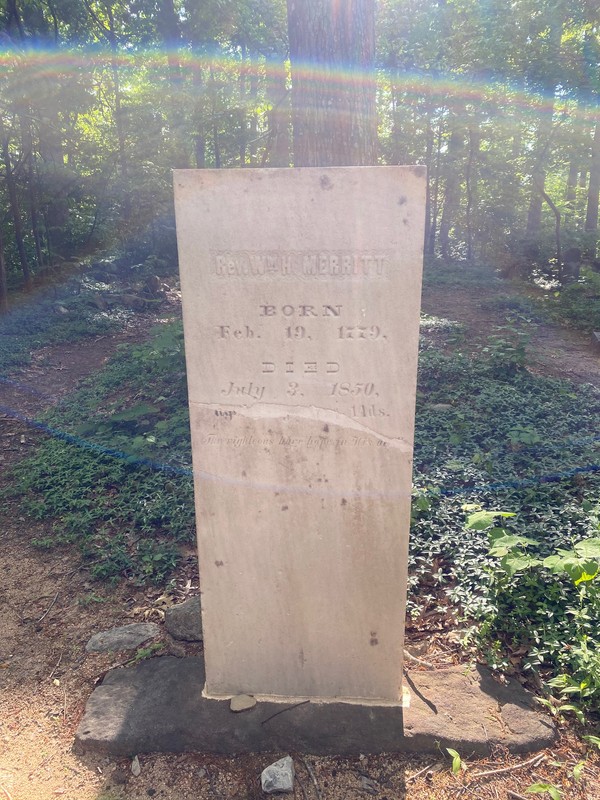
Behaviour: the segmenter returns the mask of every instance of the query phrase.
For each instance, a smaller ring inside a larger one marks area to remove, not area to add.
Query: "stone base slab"
[[[238,714],[230,712],[228,700],[211,700],[202,696],[205,679],[203,660],[197,657],[176,658],[167,656],[148,660],[133,667],[110,671],[90,697],[74,740],[77,752],[91,751],[121,756],[152,752],[199,752],[231,755],[240,753],[285,751],[326,755],[349,755],[403,752],[439,752],[439,748],[453,747],[464,757],[489,754],[498,744],[515,753],[526,753],[549,747],[557,734],[551,722],[533,709],[533,698],[514,680],[505,685],[498,683],[486,668],[453,668],[428,672],[410,672],[405,679],[410,698],[409,707],[362,706],[353,704],[307,702],[292,708],[280,703],[259,702],[252,710]]]

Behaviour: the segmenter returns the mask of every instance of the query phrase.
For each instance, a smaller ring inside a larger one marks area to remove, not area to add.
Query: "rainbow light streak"
[[[242,72],[247,76],[257,75],[261,79],[277,78],[279,83],[288,81],[290,70],[289,62],[259,61],[243,61],[235,55],[205,55],[179,49],[168,50],[164,48],[111,52],[100,47],[75,49],[31,49],[24,52],[6,48],[0,51],[0,81],[18,80],[22,91],[30,83],[34,88],[39,82],[81,77],[94,72],[112,69],[114,63],[122,74],[124,81],[137,75],[141,77],[155,71],[157,81],[168,81],[173,62],[180,64],[181,82],[171,81],[174,94],[185,87],[185,98],[205,93],[209,76],[218,73],[219,81],[236,82]],[[330,92],[344,92],[351,87],[375,85],[380,92],[390,92],[392,88],[410,102],[429,103],[439,110],[450,107],[480,106],[484,103],[488,111],[492,105],[498,106],[498,115],[507,113],[539,116],[546,112],[593,124],[600,119],[600,102],[582,103],[559,95],[549,96],[504,82],[475,81],[463,75],[433,75],[418,71],[391,74],[380,67],[375,72],[325,64],[304,63],[294,66],[294,72],[305,81],[320,85],[327,84]],[[199,86],[185,80],[199,73],[204,80]]]

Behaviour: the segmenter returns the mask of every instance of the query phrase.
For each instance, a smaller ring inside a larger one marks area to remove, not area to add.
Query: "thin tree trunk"
[[[256,166],[257,157],[258,131],[258,118],[256,110],[259,86],[258,63],[256,59],[252,58],[250,64],[249,93],[249,97],[252,110],[249,120],[249,140],[248,144],[249,156],[249,161],[251,166]]]
[[[374,58],[375,54],[375,0],[287,0],[288,26],[292,80],[292,107],[295,166],[323,166],[376,164],[376,130]]]
[[[0,313],[6,313],[8,310],[8,294],[7,281],[6,266],[4,252],[4,243],[2,227],[2,223],[0,223]]]
[[[216,112],[216,90],[213,66],[211,64],[210,71],[209,85],[211,100],[211,121],[213,144],[214,164],[215,168],[221,168],[221,161],[219,141]]]
[[[282,61],[271,61],[267,67],[267,97],[271,105],[271,109],[268,114],[269,134],[268,143],[263,162],[272,167],[290,167],[290,152],[291,146],[290,135],[291,117],[289,99],[286,83],[285,65]]]
[[[556,259],[558,267],[558,274],[561,281],[563,280],[564,274],[562,259],[561,234],[561,214],[557,207],[547,193],[542,189],[541,191],[542,197],[549,206],[552,211],[555,218],[555,235],[556,255]]]
[[[585,231],[589,233],[595,233],[598,229],[599,201],[600,195],[600,121],[596,121],[590,167],[590,175],[588,187],[585,226]],[[595,255],[595,246],[594,248],[594,257]]]
[[[35,154],[34,153],[30,121],[25,115],[20,116],[21,135],[23,146],[23,152],[27,167],[27,187],[29,199],[29,210],[31,226],[35,247],[37,266],[39,270],[43,270],[44,264],[38,218],[38,206],[36,194]]]
[[[392,117],[391,145],[390,162],[393,164],[401,164],[405,162],[402,154],[402,145],[404,141],[400,122],[399,103],[399,97],[400,91],[395,79],[393,77],[391,86],[392,100],[392,107],[391,111]]]
[[[241,47],[241,61],[238,78],[239,100],[238,121],[239,119],[239,152],[240,166],[246,166],[247,134],[247,93],[246,89],[247,69],[245,47]]]
[[[543,196],[545,192],[546,164],[552,135],[554,104],[556,85],[551,68],[542,83],[545,96],[551,98],[549,110],[542,110],[538,126],[534,160],[531,176],[531,191],[526,230],[526,237],[534,239],[539,236],[541,229]],[[560,54],[564,15],[566,3],[564,0],[556,0],[548,10],[548,18],[547,51],[549,59],[558,60]]]
[[[185,106],[181,101],[180,92],[182,85],[182,72],[180,60],[181,33],[179,20],[173,0],[160,0],[157,7],[157,28],[166,50],[168,69],[168,104],[169,126],[172,132],[174,167],[179,168],[189,168],[189,156],[187,144],[185,137]]]
[[[569,169],[565,192],[565,223],[574,216],[576,208],[577,195],[578,161],[577,156],[572,156],[569,163]]]
[[[476,125],[469,127],[469,153],[465,176],[467,201],[466,206],[466,217],[467,261],[473,263],[473,241],[474,237],[472,216],[473,208],[476,204],[477,188],[476,166],[481,137],[479,130]]]
[[[196,132],[193,137],[194,145],[194,153],[196,168],[201,169],[206,168],[206,140],[205,125],[202,114],[203,106],[201,99],[205,94],[205,86],[203,73],[201,68],[197,63],[192,68],[192,84],[194,97],[198,98],[194,112]]]
[[[545,190],[545,184],[546,172],[545,167],[552,130],[553,104],[550,110],[544,111],[538,125],[536,141],[536,151],[534,163],[531,174],[531,191],[526,228],[526,237],[534,239],[540,235],[542,216],[543,194]]]
[[[29,290],[32,288],[32,278],[24,243],[20,208],[16,183],[11,164],[8,135],[6,134],[3,124],[0,133],[2,137],[2,159],[4,163],[5,171],[5,177],[13,222],[14,235],[26,289]]]
[[[427,249],[426,251],[429,256],[435,256],[435,251],[438,220],[440,189],[440,168],[441,158],[442,136],[443,128],[441,118],[438,123],[434,183],[434,189],[431,213],[431,226],[428,232]]]
[[[426,154],[425,161],[427,168],[427,187],[426,196],[425,219],[425,237],[424,250],[428,253],[428,238],[431,227],[431,215],[432,211],[431,207],[432,185],[431,177],[432,171],[432,162],[434,143],[434,134],[431,122],[431,116],[427,114]]]
[[[108,37],[111,54],[111,70],[113,81],[115,112],[114,116],[118,147],[118,157],[122,181],[123,203],[123,215],[125,222],[131,218],[131,204],[129,195],[128,176],[128,165],[126,149],[126,142],[123,121],[122,98],[119,69],[117,57],[118,49],[112,3],[105,3],[108,21]]]
[[[460,205],[461,191],[461,164],[464,148],[464,130],[458,121],[455,119],[450,121],[451,132],[449,141],[445,172],[446,176],[442,215],[440,222],[439,239],[441,254],[445,261],[450,260],[450,231],[455,223]]]

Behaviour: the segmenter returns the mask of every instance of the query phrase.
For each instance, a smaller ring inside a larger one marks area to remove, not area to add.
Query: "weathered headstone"
[[[193,447],[206,671],[206,694],[212,698],[240,694],[400,703],[425,190],[425,170],[420,167],[363,167],[351,168],[175,171],[175,194]]]

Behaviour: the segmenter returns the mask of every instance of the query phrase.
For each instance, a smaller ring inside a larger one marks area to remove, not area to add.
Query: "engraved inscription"
[[[259,402],[263,398],[265,391],[265,386],[260,386],[251,381],[246,384],[239,384],[231,380],[226,388],[221,389],[221,394],[224,398],[241,396],[249,397]]]
[[[342,364],[337,360],[318,359],[302,357],[302,343],[327,342],[362,343],[368,348],[368,342],[375,343],[377,347],[384,346],[388,339],[379,325],[338,324],[343,321],[355,322],[357,310],[347,311],[344,305],[329,297],[326,302],[308,302],[305,296],[300,303],[287,295],[284,302],[272,302],[269,298],[245,312],[254,318],[249,320],[235,320],[215,326],[216,338],[232,347],[237,342],[247,342],[260,353],[266,341],[287,340],[293,347],[292,354],[281,360],[268,358],[256,363],[256,373],[237,381],[231,379],[219,389],[223,403],[246,405],[253,402],[275,402],[284,398],[295,404],[307,401],[307,396],[316,397],[318,402],[350,417],[363,420],[390,417],[388,410],[379,404],[379,396],[373,376],[363,372],[362,380],[348,380]],[[292,261],[273,257],[261,259],[255,254],[249,261],[253,269],[271,268],[292,269]],[[237,269],[234,254],[228,254],[229,261],[222,257],[219,268]],[[304,266],[315,263],[312,254],[304,254],[301,262]],[[290,377],[282,387],[280,377]],[[384,262],[374,259],[375,269]],[[331,378],[335,383],[326,383],[322,378]],[[288,324],[292,321],[303,324]],[[329,259],[328,263],[338,263]]]
[[[292,252],[212,251],[212,274],[219,278],[290,278],[317,279],[382,278],[388,276],[392,253],[383,251],[375,252],[313,251]]]
[[[304,437],[281,436],[277,437],[260,437],[248,436],[232,437],[224,436],[214,433],[209,433],[201,438],[201,444],[217,446],[226,446],[238,448],[255,446],[270,447],[293,447],[312,448],[322,450],[346,447],[369,448],[373,447],[388,448],[388,441],[357,435],[349,435],[338,438],[332,438],[325,436],[317,436],[311,435]]]
[[[263,374],[283,373],[292,374],[298,373],[311,374],[334,374],[340,371],[340,364],[336,361],[319,362],[315,361],[305,361],[301,362],[289,361],[282,362],[264,361],[261,364]]]
[[[342,305],[323,305],[318,307],[313,305],[297,305],[287,304],[282,306],[268,305],[260,305],[260,316],[276,316],[279,314],[288,317],[296,315],[304,317],[317,317],[322,316],[326,317],[330,316],[339,317],[342,310]]]

